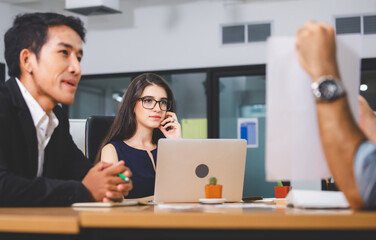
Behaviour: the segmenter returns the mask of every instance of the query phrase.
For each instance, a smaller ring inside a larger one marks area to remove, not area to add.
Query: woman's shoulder
[[[101,151],[101,161],[107,162],[110,163],[114,163],[118,161],[118,157],[117,152],[115,148],[112,144],[108,144],[104,146]]]
[[[109,143],[105,145],[102,149],[102,151],[108,151],[115,150],[116,152],[115,146],[111,143]]]

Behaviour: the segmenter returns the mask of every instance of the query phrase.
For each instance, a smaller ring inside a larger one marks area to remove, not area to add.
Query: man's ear
[[[23,49],[20,53],[20,67],[21,75],[24,74],[32,74],[33,70],[33,64],[32,62],[35,57],[35,54],[28,49]]]

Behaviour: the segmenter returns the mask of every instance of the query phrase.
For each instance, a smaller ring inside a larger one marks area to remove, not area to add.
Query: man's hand
[[[124,181],[121,183],[117,185],[117,191],[122,193],[122,198],[118,200],[121,201],[123,198],[123,196],[127,196],[131,190],[132,190],[133,186],[132,182],[130,178],[132,175],[131,171],[127,168],[125,172],[122,173],[123,175],[128,177],[129,181]],[[102,200],[104,202],[114,201],[113,197],[112,196],[112,192],[107,192],[105,196]]]
[[[335,78],[340,79],[339,73],[336,60],[335,30],[331,26],[310,21],[306,23],[303,27],[297,30],[296,35],[297,39],[296,46],[298,58],[300,63],[305,71],[311,76],[313,81],[316,81],[319,77],[324,76],[330,75]]]
[[[131,179],[128,183],[118,176],[119,172],[128,177],[132,176],[131,175],[131,171],[125,166],[123,161],[119,161],[119,162],[115,164],[111,164],[103,162],[100,162],[91,169],[84,178],[82,182],[89,192],[93,201],[120,201],[123,199],[123,195],[127,195],[132,188],[132,184]]]

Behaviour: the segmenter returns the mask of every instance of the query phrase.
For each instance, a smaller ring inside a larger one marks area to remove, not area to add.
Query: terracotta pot
[[[291,186],[276,186],[274,187],[275,193],[275,198],[286,198],[286,197],[288,193],[291,189]]]
[[[205,185],[205,194],[206,198],[222,198],[222,185]]]

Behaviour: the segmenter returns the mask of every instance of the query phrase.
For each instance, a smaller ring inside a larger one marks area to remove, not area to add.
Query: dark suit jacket
[[[84,156],[74,143],[69,132],[69,122],[67,116],[61,108],[57,105],[53,110],[59,121],[59,126],[55,129],[45,150],[45,155],[43,172],[43,176],[37,178],[38,152],[36,130],[29,110],[26,104],[15,79],[11,78],[5,84],[1,84],[0,89],[0,206],[62,206],[77,202],[89,201],[89,197],[88,192],[81,181],[92,165]]]

